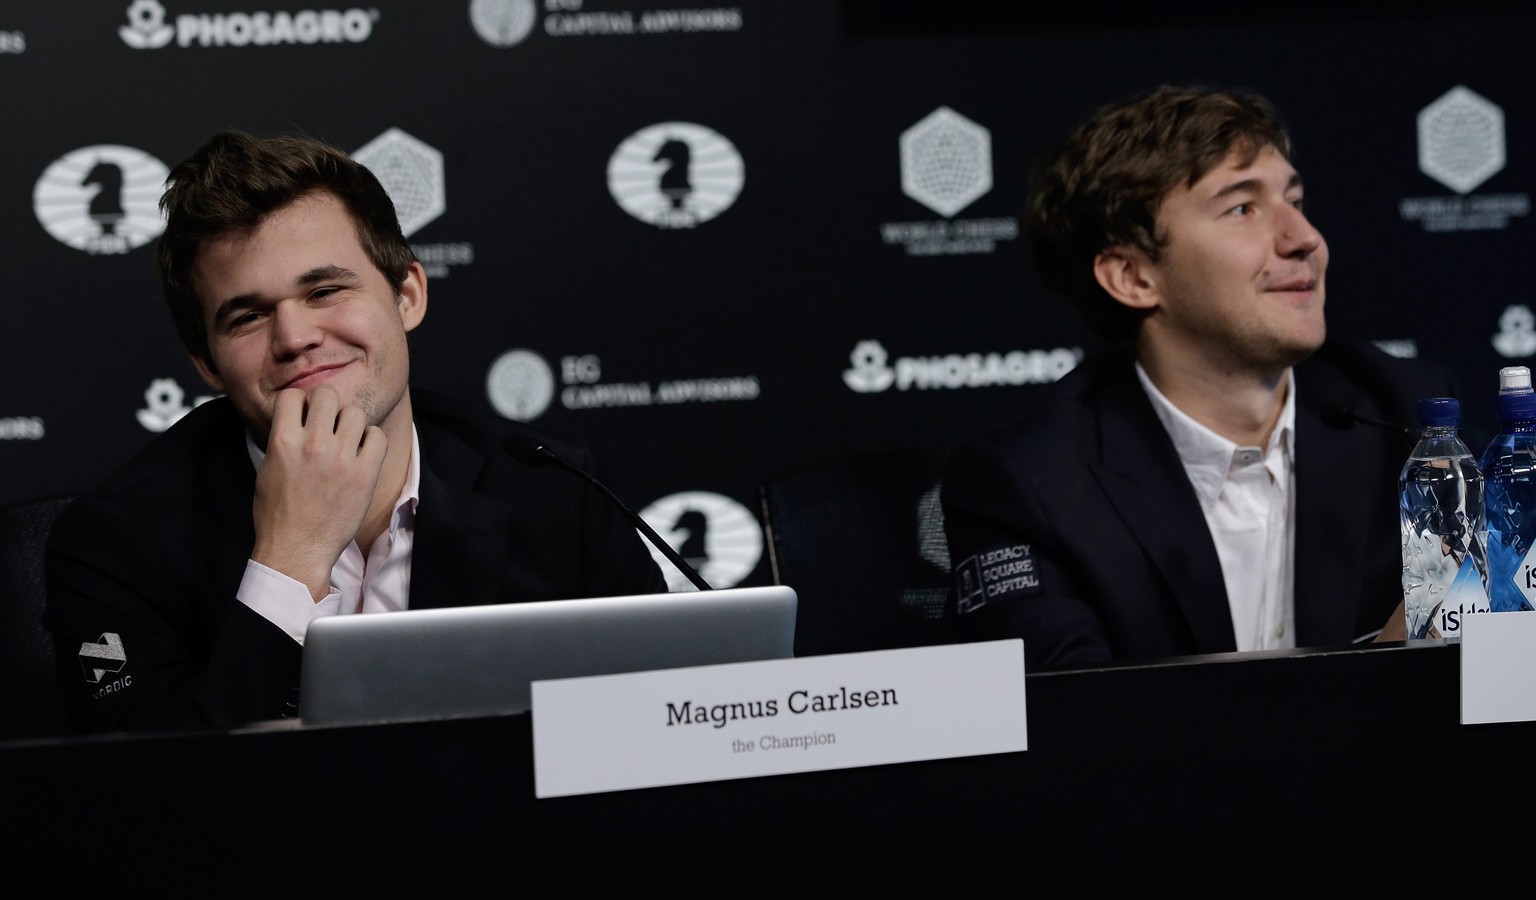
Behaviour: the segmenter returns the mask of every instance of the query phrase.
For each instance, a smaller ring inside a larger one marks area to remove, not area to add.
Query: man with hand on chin
[[[1211,653],[1338,645],[1402,635],[1396,476],[1411,446],[1399,433],[1329,424],[1329,410],[1347,407],[1364,417],[1411,424],[1417,399],[1452,394],[1444,374],[1369,346],[1328,340],[1324,309],[1328,246],[1303,210],[1303,188],[1285,128],[1264,98],[1230,91],[1165,87],[1099,110],[1036,170],[1029,213],[1035,263],[1045,285],[1070,297],[1107,346],[1037,398],[1018,423],[959,451],[950,462],[941,496],[955,577],[950,606],[960,635],[970,639],[1022,637],[1028,671]]]
[[[316,616],[433,607],[662,592],[666,582],[630,521],[590,484],[556,467],[531,467],[507,454],[506,443],[543,444],[580,466],[592,467],[583,450],[409,387],[408,335],[426,316],[428,280],[401,233],[391,201],[373,174],[335,148],[302,135],[261,138],[225,131],[172,171],[161,204],[168,222],[157,253],[161,280],[179,335],[201,377],[224,396],[194,409],[92,493],[74,501],[54,526],[48,549],[48,625],[55,637],[62,676],[77,699],[81,726],[93,730],[230,726],[294,713],[305,630]]]

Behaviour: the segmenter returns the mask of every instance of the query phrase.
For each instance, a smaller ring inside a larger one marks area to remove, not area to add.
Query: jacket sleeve
[[[1023,462],[995,443],[983,443],[958,450],[947,466],[941,493],[946,534],[953,566],[948,611],[962,640],[1023,639],[1027,671],[1087,665],[1111,660],[1112,654],[1099,619],[1084,598],[1085,587],[1073,570],[1073,563],[1040,498],[1035,475],[1027,473]]]
[[[227,727],[282,716],[298,685],[301,649],[286,634],[235,599],[239,576],[212,572],[189,528],[159,528],[154,511],[130,511],[115,499],[86,496],[73,501],[54,525],[46,553],[48,604],[44,620],[54,637],[60,677],[71,699],[74,717],[84,731]]]

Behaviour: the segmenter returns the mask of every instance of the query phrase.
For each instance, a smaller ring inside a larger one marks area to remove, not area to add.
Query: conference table
[[[1326,883],[1317,866],[1363,878],[1468,865],[1458,854],[1509,839],[1494,861],[1523,857],[1535,837],[1526,828],[1536,723],[1461,724],[1458,644],[1434,642],[1178,658],[1152,663],[1026,675],[1027,751],[541,799],[534,796],[530,716],[504,715],[325,727],[284,720],[238,730],[15,741],[0,744],[0,885],[71,876],[105,887],[104,876],[137,884],[199,866],[260,896],[313,879],[440,873],[467,887],[489,877],[523,884],[535,873],[557,874],[585,885],[673,886],[718,893],[833,868],[866,887],[1055,871],[1095,880],[1160,861],[1187,886],[1216,859],[1240,866],[1300,868]],[[643,872],[618,860],[651,859]]]

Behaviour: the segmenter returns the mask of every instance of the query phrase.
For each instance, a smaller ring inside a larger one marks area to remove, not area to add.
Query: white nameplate
[[[1482,613],[1462,617],[1460,658],[1461,676],[1461,724],[1477,724],[1536,720],[1536,691],[1531,686],[1536,683],[1536,611]]]
[[[1022,640],[1010,640],[774,660],[533,682],[531,692],[536,797],[540,798],[1027,750]]]

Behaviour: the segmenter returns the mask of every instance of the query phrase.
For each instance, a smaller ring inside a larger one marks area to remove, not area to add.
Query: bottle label
[[[1527,552],[1520,565],[1516,567],[1511,574],[1511,578],[1517,591],[1525,598],[1526,605],[1525,609],[1536,608],[1536,544]]]
[[[1447,459],[1411,459],[1401,480],[1402,547],[1405,629],[1410,640],[1460,637],[1463,617],[1490,610],[1487,574],[1483,484],[1474,469],[1474,477],[1468,478],[1464,468]],[[1536,587],[1536,573],[1531,580]]]
[[[1461,632],[1461,621],[1467,615],[1489,612],[1490,608],[1487,593],[1473,563],[1472,556],[1464,559],[1456,578],[1437,612],[1437,629],[1441,638],[1459,639]]]

